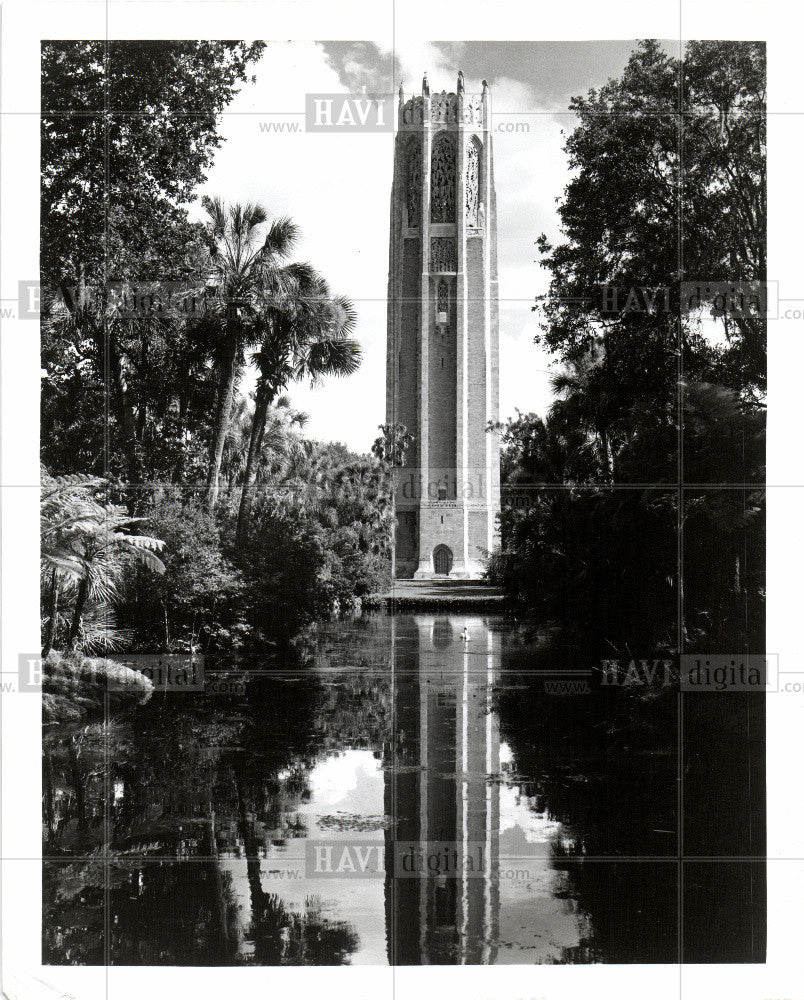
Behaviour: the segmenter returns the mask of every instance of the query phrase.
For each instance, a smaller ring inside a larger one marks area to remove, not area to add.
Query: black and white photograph
[[[107,2],[9,8],[3,24],[3,625],[3,925],[8,996],[119,998],[293,989],[300,995],[542,997],[612,995],[794,999],[804,868],[798,781],[804,677],[799,633],[801,437],[796,429],[804,292],[795,230],[803,221],[797,160],[803,111],[794,40],[782,41],[785,5],[744,4],[732,23],[715,2],[697,34],[685,0],[653,16],[631,4],[589,5],[472,6],[364,4]]]

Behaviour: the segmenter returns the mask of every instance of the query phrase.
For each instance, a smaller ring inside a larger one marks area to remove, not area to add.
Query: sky
[[[557,203],[570,176],[563,145],[575,119],[567,110],[571,96],[585,93],[621,73],[635,42],[425,42],[392,50],[376,42],[270,42],[253,70],[255,82],[244,86],[221,117],[220,131],[223,141],[202,191],[232,202],[259,201],[272,217],[289,215],[302,229],[296,259],[310,261],[327,279],[332,289],[353,299],[359,316],[355,334],[364,353],[360,372],[345,379],[330,379],[314,388],[298,383],[287,391],[293,406],[309,415],[305,434],[319,440],[341,441],[357,452],[367,452],[385,418],[385,360],[390,198],[393,161],[393,136],[390,132],[308,133],[303,129],[306,93],[396,93],[401,82],[407,94],[420,93],[423,72],[427,72],[431,91],[455,91],[458,69],[464,72],[467,92],[480,91],[482,78],[490,84],[494,124],[493,147],[498,215],[498,253],[500,272],[500,415],[503,420],[520,410],[543,414],[550,403],[549,377],[551,358],[532,342],[539,329],[539,313],[531,311],[536,296],[546,293],[549,275],[540,265],[536,241],[542,232],[552,241],[559,238]],[[254,373],[247,373],[240,388],[246,392],[253,386]]]

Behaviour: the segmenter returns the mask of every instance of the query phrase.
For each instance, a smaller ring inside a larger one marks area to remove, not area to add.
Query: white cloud
[[[383,775],[381,764],[369,750],[347,750],[341,753],[331,755],[315,765],[308,778],[311,794],[310,811],[327,814],[341,807],[344,812],[361,812],[367,815],[378,815],[383,813]]]
[[[426,71],[431,91],[454,91],[456,86],[458,67],[452,59],[436,43],[424,41],[398,41],[393,51],[396,56],[402,83],[407,93],[419,93],[423,76]],[[387,48],[386,53],[392,52]]]
[[[306,93],[347,91],[319,43],[271,43],[255,69],[256,83],[245,87],[222,116],[221,133],[226,141],[218,152],[205,190],[232,201],[259,200],[272,215],[290,215],[303,230],[297,258],[310,261],[326,276],[332,288],[353,298],[358,312],[357,337],[365,354],[360,371],[346,380],[330,380],[313,390],[306,386],[292,386],[289,394],[295,406],[311,415],[306,432],[322,440],[339,440],[360,451],[368,449],[385,417],[385,361],[389,207],[394,140],[390,133],[313,134],[303,131]],[[546,359],[533,343],[534,316],[530,308],[534,296],[546,288],[546,274],[535,262],[538,255],[534,242],[541,231],[556,235],[555,198],[567,180],[558,120],[550,114],[521,114],[538,109],[532,89],[516,79],[496,80],[493,95],[494,108],[508,113],[500,121],[523,121],[530,131],[494,134],[501,306],[501,416],[511,415],[514,408],[542,410],[547,402],[546,382],[537,370],[547,368]],[[425,68],[432,89],[454,89],[459,66],[435,44],[398,44],[396,51],[406,89],[418,90]],[[480,89],[480,80],[466,79],[467,90]],[[268,123],[285,126],[285,131],[267,130]],[[296,122],[298,132],[287,130]]]

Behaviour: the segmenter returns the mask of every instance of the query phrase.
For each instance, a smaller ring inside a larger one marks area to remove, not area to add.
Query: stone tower
[[[400,87],[391,205],[387,364],[387,422],[404,425],[414,437],[404,468],[397,470],[396,499],[397,522],[396,577],[422,579],[445,576],[461,579],[479,578],[483,571],[482,555],[496,546],[500,472],[498,435],[487,431],[488,422],[498,420],[498,289],[495,198],[491,138],[490,93],[484,81],[482,94],[466,94],[460,73],[456,93],[430,94],[425,75],[421,95],[406,100]]]
[[[386,935],[389,961],[395,965],[494,964],[499,936],[500,878],[500,783],[487,777],[501,772],[499,720],[494,711],[494,692],[499,681],[500,637],[481,617],[462,617],[472,639],[467,645],[459,636],[460,625],[445,617],[397,614],[391,620],[394,677],[392,756],[394,767],[385,769],[384,812],[396,821],[385,829],[386,861]],[[448,845],[462,860],[448,875],[412,878],[400,874],[399,864],[412,845],[414,857],[428,858]]]

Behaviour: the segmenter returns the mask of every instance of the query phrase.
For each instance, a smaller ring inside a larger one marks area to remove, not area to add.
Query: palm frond
[[[353,301],[345,295],[336,295],[331,299],[332,311],[332,317],[333,327],[340,333],[346,336],[354,330],[357,320],[357,313]]]
[[[258,203],[250,202],[241,207],[241,224],[245,231],[250,232],[267,222],[268,215],[264,207]]]
[[[279,257],[286,257],[291,253],[300,236],[300,229],[289,217],[282,217],[273,221],[268,229],[262,249],[263,253]]]
[[[211,229],[213,237],[217,239],[222,239],[227,231],[227,213],[225,203],[218,197],[211,197],[205,195],[202,199],[202,206],[210,217],[211,221]]]
[[[325,338],[309,344],[306,356],[303,361],[304,374],[310,377],[313,382],[324,376],[344,377],[355,373],[359,369],[362,359],[362,351],[358,342],[352,339],[342,338]]]

